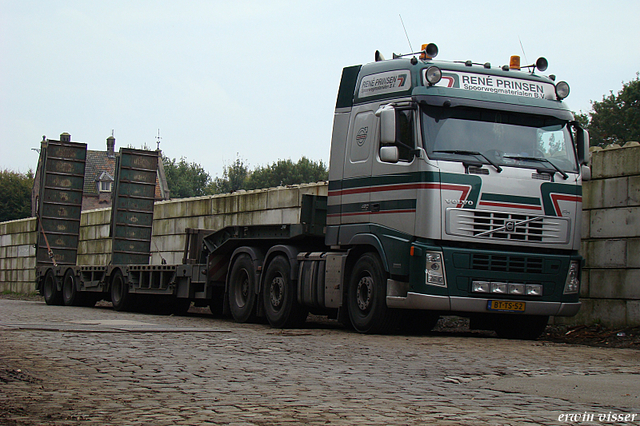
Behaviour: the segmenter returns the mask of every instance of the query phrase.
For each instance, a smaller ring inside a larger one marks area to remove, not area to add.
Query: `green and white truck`
[[[520,67],[516,56],[503,68],[469,61],[438,61],[436,45],[428,44],[419,52],[386,60],[376,51],[376,62],[343,69],[334,118],[327,197],[311,196],[303,200],[299,224],[236,226],[213,231],[190,231],[183,265],[135,265],[67,266],[67,271],[39,265],[38,285],[52,303],[60,303],[65,288],[113,300],[115,309],[126,309],[135,295],[163,295],[183,303],[209,304],[214,312],[225,311],[241,322],[263,316],[275,327],[292,327],[305,320],[309,312],[332,315],[361,333],[384,333],[402,329],[412,332],[430,330],[442,314],[471,317],[471,328],[495,330],[500,337],[535,338],[541,334],[550,316],[572,316],[578,312],[582,259],[579,254],[581,222],[581,181],[590,177],[588,133],[577,124],[563,100],[569,93],[568,84],[539,74],[548,68],[544,57],[531,66]]]

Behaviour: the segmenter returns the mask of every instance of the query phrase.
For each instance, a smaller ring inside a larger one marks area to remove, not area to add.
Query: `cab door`
[[[414,235],[416,217],[417,201],[417,192],[421,185],[418,160],[415,155],[417,146],[416,119],[416,111],[410,107],[401,108],[395,107],[395,142],[383,141],[379,138],[376,145],[372,170],[372,185],[370,202],[371,208],[371,222],[410,235]],[[391,149],[397,152],[397,156],[390,159],[381,151]]]

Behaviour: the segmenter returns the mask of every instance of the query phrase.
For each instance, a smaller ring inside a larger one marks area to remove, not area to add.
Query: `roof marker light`
[[[519,70],[521,69],[520,64],[520,57],[516,55],[514,55],[510,57],[509,69],[514,70]]]

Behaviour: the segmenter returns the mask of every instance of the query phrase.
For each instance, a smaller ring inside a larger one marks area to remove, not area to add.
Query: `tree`
[[[636,73],[636,78],[628,83],[623,83],[623,87],[616,96],[611,90],[609,97],[604,96],[601,102],[592,102],[592,110],[589,114],[589,121],[588,128],[591,139],[591,145],[597,145],[602,146],[614,143],[622,144],[629,141],[640,141],[640,86],[639,73]]]
[[[242,189],[247,189],[246,185],[250,172],[247,167],[241,159],[238,156],[235,161],[229,166],[224,166],[223,177],[221,178],[216,177],[209,188],[208,193],[213,194],[230,193]]]
[[[30,170],[25,174],[6,170],[0,171],[0,222],[18,219],[27,218],[31,216],[31,196],[34,180],[34,173]]]
[[[196,163],[190,163],[183,157],[180,161],[163,157],[163,163],[168,185],[172,198],[182,198],[215,194],[230,193],[240,190],[247,190],[322,181],[327,180],[328,176],[327,166],[321,161],[315,162],[304,157],[295,163],[290,160],[279,160],[267,166],[260,166],[251,171],[242,159],[238,156],[234,162],[229,165],[224,166],[223,175],[212,180],[200,165]]]
[[[194,162],[190,163],[183,157],[178,161],[175,159],[170,159],[163,156],[163,164],[168,187],[172,198],[185,198],[206,195],[206,189],[211,181],[210,175],[198,164]]]
[[[322,160],[316,163],[303,156],[297,163],[293,163],[291,159],[283,160],[279,160],[269,166],[256,168],[252,173],[247,184],[247,189],[253,189],[273,187],[284,185],[290,185],[328,180],[328,172],[326,167]]]

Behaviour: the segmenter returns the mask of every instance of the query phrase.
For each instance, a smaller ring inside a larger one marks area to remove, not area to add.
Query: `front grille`
[[[506,255],[472,254],[472,269],[477,270],[496,272],[524,273],[539,274],[543,272],[543,259],[538,257],[524,256]]]
[[[570,222],[568,218],[538,215],[530,215],[470,209],[461,209],[453,208],[447,210],[446,232],[449,234],[469,237],[511,241],[515,242],[550,243],[566,244],[569,240]]]

